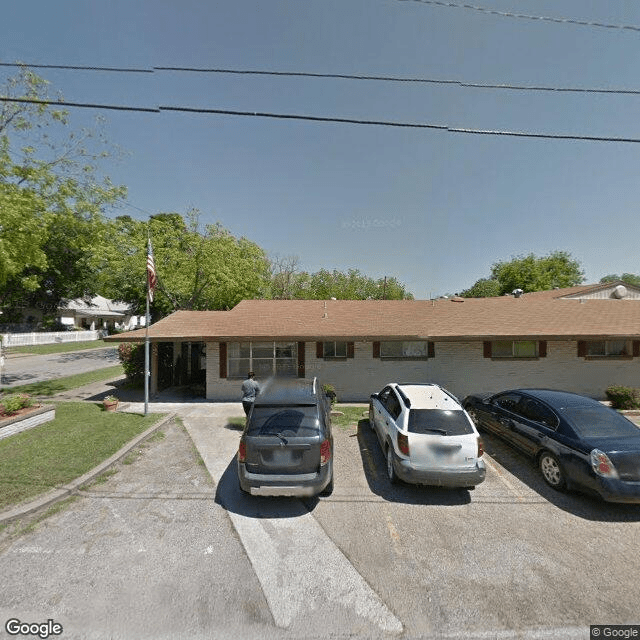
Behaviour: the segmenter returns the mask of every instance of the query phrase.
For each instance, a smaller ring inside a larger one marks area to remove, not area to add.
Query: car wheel
[[[540,455],[539,462],[539,467],[544,480],[548,485],[557,490],[563,490],[566,485],[563,472],[560,463],[556,456],[546,450]]]
[[[334,486],[333,475],[328,485],[320,492],[320,496],[326,497],[331,495],[333,491]]]
[[[387,448],[387,456],[386,454],[387,462],[387,474],[389,479],[392,484],[398,483],[399,479],[395,471],[393,460],[393,448],[390,444]]]

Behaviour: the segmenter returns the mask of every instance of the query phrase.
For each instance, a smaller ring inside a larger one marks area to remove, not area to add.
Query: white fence
[[[3,348],[22,346],[30,346],[44,344],[93,341],[102,338],[105,333],[101,331],[69,331],[65,332],[29,333],[2,334],[2,344]]]

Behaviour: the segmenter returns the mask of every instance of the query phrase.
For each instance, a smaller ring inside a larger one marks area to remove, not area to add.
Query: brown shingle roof
[[[149,336],[154,341],[187,339],[191,341],[296,339],[300,340],[341,339],[483,339],[501,337],[575,338],[582,337],[640,337],[640,300],[560,300],[543,296],[526,295],[520,298],[508,296],[496,298],[466,299],[462,301],[444,300],[380,301],[310,300],[245,300],[229,311],[178,311],[149,327]],[[145,334],[144,329],[112,337],[121,340],[143,340]]]

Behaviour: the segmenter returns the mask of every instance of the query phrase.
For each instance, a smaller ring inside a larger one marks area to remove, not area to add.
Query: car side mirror
[[[378,399],[379,397],[378,393],[374,393],[372,394],[371,394],[370,398],[373,399]]]

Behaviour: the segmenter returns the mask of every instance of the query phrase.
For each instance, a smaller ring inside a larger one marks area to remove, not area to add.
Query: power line
[[[471,88],[551,92],[568,92],[591,93],[640,95],[640,89],[613,89],[569,87],[560,87],[537,85],[468,82],[452,79],[437,79],[418,77],[387,76],[352,74],[320,73],[291,71],[245,70],[221,68],[173,67],[153,67],[159,71],[221,74],[252,75],[290,77],[300,77],[378,81],[402,83],[414,83],[452,85],[465,88]]]
[[[0,67],[22,67],[48,69],[71,70],[94,71],[132,73],[153,73],[153,69],[122,67],[83,66],[81,65],[65,65],[43,64],[11,63],[4,63],[0,62]]]
[[[156,107],[140,107],[121,105],[102,104],[78,102],[71,102],[60,100],[50,100],[27,98],[20,98],[0,96],[0,102],[7,102],[29,104],[35,104],[49,106],[57,106],[81,108],[87,108],[136,112],[159,113],[160,109]]]
[[[586,21],[570,18],[530,15],[496,10],[474,5],[436,0],[399,0],[397,1],[412,2],[441,7],[466,9],[502,17],[559,23],[600,28],[626,30],[640,32],[640,26],[634,25],[616,24],[593,21]]]
[[[328,123],[362,125],[398,128],[406,128],[438,130],[453,133],[547,139],[624,143],[640,143],[640,138],[567,134],[555,134],[532,132],[465,128],[426,123],[413,123],[396,121],[370,120],[323,116],[235,110],[162,105],[158,107],[132,107],[124,105],[112,105],[19,98],[0,96],[0,102],[29,103],[33,104],[83,108],[106,109],[124,111],[154,113],[175,112],[196,114],[267,118]]]
[[[518,91],[587,93],[602,94],[640,95],[640,89],[633,89],[563,86],[471,82],[462,80],[418,77],[380,75],[289,71],[245,69],[215,68],[166,66],[155,66],[151,68],[127,68],[92,66],[13,63],[0,63],[0,67],[17,67],[44,68],[64,70],[77,70],[119,73],[137,73],[152,74],[156,72],[169,72],[265,76],[284,77],[297,77],[323,79],[344,79],[348,80],[424,84],[449,85],[465,88]]]

